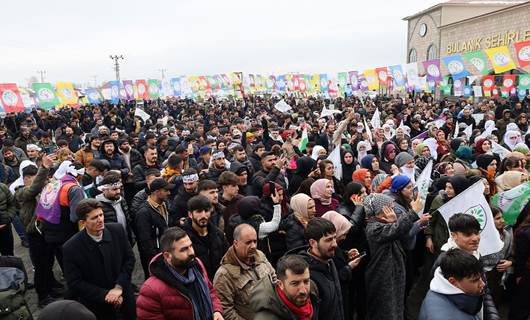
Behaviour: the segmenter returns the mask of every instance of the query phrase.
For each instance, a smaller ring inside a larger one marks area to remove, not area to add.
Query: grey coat
[[[366,319],[373,320],[402,320],[404,313],[405,289],[406,279],[405,252],[403,248],[401,239],[408,234],[418,216],[412,213],[407,213],[398,217],[398,220],[394,223],[386,223],[374,218],[369,221],[366,229],[366,233],[371,255],[365,274],[367,297],[368,305]]]

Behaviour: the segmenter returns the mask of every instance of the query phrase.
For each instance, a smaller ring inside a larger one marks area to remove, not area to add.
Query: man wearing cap
[[[169,214],[167,202],[170,192],[175,186],[170,184],[163,178],[156,178],[151,183],[149,189],[149,195],[146,202],[142,204],[138,210],[136,218],[137,240],[140,257],[146,280],[149,276],[149,271],[148,269],[149,263],[154,256],[160,252],[160,240],[164,232],[168,227],[176,225],[173,215]]]
[[[40,152],[43,150],[35,144],[28,144],[26,147],[26,153],[28,157],[29,160],[40,166],[41,162],[41,156]]]
[[[98,190],[103,192],[94,198],[101,203],[106,223],[117,223],[121,225],[127,233],[128,238],[130,243],[133,244],[133,237],[131,229],[131,225],[133,221],[129,213],[129,209],[126,201],[121,195],[123,185],[120,178],[115,173],[107,173],[103,178],[103,179],[98,185]]]
[[[199,156],[200,154],[199,162],[197,166],[197,170],[198,170],[201,176],[205,176],[208,172],[209,167],[212,154],[212,148],[206,145],[202,146],[199,150]]]
[[[248,184],[249,175],[249,171],[247,167],[239,162],[236,161],[230,164],[230,171],[234,173],[238,176],[239,180],[238,185],[239,190],[238,193],[244,196],[248,196],[253,195],[253,190],[252,186]]]
[[[197,194],[197,190],[199,181],[199,177],[195,169],[190,168],[184,171],[182,175],[182,179],[183,185],[179,189],[177,194],[171,203],[170,208],[170,213],[178,218],[182,224],[187,216],[188,209],[187,208],[187,203],[189,199]]]
[[[207,178],[210,180],[217,182],[221,173],[227,170],[225,162],[225,156],[223,152],[221,151],[217,151],[212,155],[211,160],[211,164],[208,171]]]

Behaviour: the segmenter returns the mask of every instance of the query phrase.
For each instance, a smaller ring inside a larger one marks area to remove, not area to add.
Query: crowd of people
[[[496,194],[528,183],[530,164],[529,98],[486,98],[480,101],[446,98],[439,100],[428,94],[363,97],[315,98],[283,97],[293,109],[285,114],[273,108],[279,97],[250,95],[240,99],[209,99],[202,101],[183,99],[144,101],[143,108],[150,118],[135,117],[136,101],[51,110],[35,109],[29,113],[7,114],[0,126],[0,242],[1,264],[0,313],[19,320],[32,318],[23,293],[33,286],[37,294],[41,319],[203,319],[207,320],[278,319],[394,320],[405,319],[501,319],[502,311],[512,320],[530,317],[530,203],[527,199],[514,224],[507,226],[502,211],[491,202]],[[482,228],[476,217],[455,211],[447,222],[438,209],[481,180],[484,185],[484,193],[493,213],[495,227],[504,245],[500,252],[483,257],[478,253]],[[422,198],[415,187],[419,176],[431,160],[433,167],[428,195]],[[24,266],[14,255],[14,229],[33,264]],[[145,281],[138,284],[131,280],[138,256]],[[340,164],[329,155],[340,149]],[[34,268],[34,279],[27,279],[26,268]],[[335,111],[321,118],[323,107]],[[501,145],[506,152],[498,153],[494,145]],[[375,125],[374,113],[383,125]]]

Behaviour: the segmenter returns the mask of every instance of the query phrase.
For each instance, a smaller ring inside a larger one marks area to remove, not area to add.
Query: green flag
[[[505,222],[509,225],[514,225],[519,215],[528,202],[530,198],[530,182],[526,182],[525,184],[522,184],[510,190],[502,192],[502,191],[493,196],[491,201],[492,205],[498,206],[502,211]]]
[[[155,99],[160,97],[160,89],[159,80],[151,79],[149,79],[148,82],[148,90],[150,98]]]
[[[41,108],[48,110],[55,106],[60,104],[59,98],[57,96],[56,92],[51,83],[33,83],[32,88],[36,94],[36,98]]]
[[[444,90],[443,91],[443,94],[447,96],[450,96],[451,94],[452,85],[450,84],[447,85],[440,89]]]
[[[477,72],[473,72],[473,74],[488,75],[488,73],[489,75],[487,58],[484,52],[480,50],[481,51],[476,51],[467,53],[463,55],[464,59],[468,61],[469,63],[473,65]]]
[[[341,95],[345,95],[344,94],[346,91],[347,86],[348,82],[348,73],[344,72],[340,73],[338,73],[338,77],[339,91]]]
[[[518,74],[519,80],[519,84],[518,88],[521,89],[530,89],[530,74],[520,74],[519,76]]]

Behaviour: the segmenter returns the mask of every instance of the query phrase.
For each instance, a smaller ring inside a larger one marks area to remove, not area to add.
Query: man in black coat
[[[124,229],[118,224],[105,224],[102,206],[96,199],[85,199],[80,201],[76,209],[79,220],[84,224],[85,229],[79,232],[63,245],[64,257],[64,274],[69,288],[74,296],[96,315],[98,319],[135,319],[135,301],[131,281],[131,276],[135,262],[135,258]]]
[[[202,261],[209,277],[213,279],[218,268],[219,268],[222,258],[228,249],[228,243],[223,232],[210,221],[210,216],[213,210],[213,205],[207,197],[202,195],[198,195],[191,198],[188,202],[188,219],[183,228],[191,239],[196,256]]]
[[[183,186],[179,189],[177,194],[171,203],[169,211],[170,211],[170,215],[174,216],[180,220],[180,225],[183,225],[188,214],[188,209],[187,204],[188,200],[197,194],[199,179],[196,169],[190,168],[183,172],[182,176]]]

